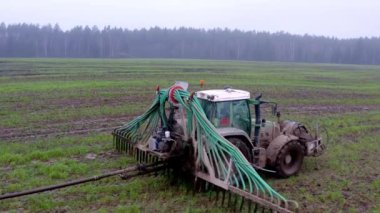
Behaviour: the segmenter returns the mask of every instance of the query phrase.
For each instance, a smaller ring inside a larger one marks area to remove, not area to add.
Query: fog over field
[[[19,23],[53,24],[58,23],[66,30],[78,25],[96,25],[102,28],[108,25],[131,29],[149,28],[154,26],[171,28],[184,26],[185,27],[204,28],[208,29],[217,27],[234,29],[266,31],[272,32],[285,31],[294,34],[305,34],[331,36],[342,38],[365,37],[380,36],[380,15],[378,11],[380,7],[380,2],[373,0],[333,0],[315,0],[311,1],[295,0],[286,1],[278,0],[209,0],[205,1],[199,0],[167,0],[163,1],[147,0],[134,1],[130,0],[83,0],[79,1],[73,0],[14,0],[12,1],[2,1],[0,9],[0,21],[10,24]]]

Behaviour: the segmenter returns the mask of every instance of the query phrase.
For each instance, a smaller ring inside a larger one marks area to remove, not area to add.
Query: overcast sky
[[[380,0],[374,0],[133,0],[0,0],[0,21],[8,24],[25,22],[38,24],[57,23],[64,29],[68,29],[78,25],[96,25],[101,28],[108,25],[132,29],[137,28],[147,28],[155,26],[172,28],[182,26],[200,28],[228,27],[233,29],[267,31],[273,32],[284,31],[296,34],[305,34],[334,36],[341,38],[347,38],[365,36],[380,36]]]

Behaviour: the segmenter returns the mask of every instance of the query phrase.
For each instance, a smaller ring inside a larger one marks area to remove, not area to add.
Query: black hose
[[[37,193],[41,193],[41,192],[53,190],[66,187],[80,184],[88,182],[95,181],[105,178],[121,174],[126,174],[124,178],[126,177],[129,178],[150,173],[155,172],[164,168],[166,168],[165,167],[162,162],[157,162],[150,164],[146,165],[142,164],[131,166],[127,168],[106,173],[103,174],[98,176],[94,176],[89,178],[84,178],[60,184],[37,188],[34,189],[21,192],[17,192],[1,195],[0,196],[0,200],[1,200],[18,197]],[[128,172],[136,172],[131,174],[127,174]]]

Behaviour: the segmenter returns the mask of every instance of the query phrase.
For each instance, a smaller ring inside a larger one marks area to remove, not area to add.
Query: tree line
[[[181,27],[172,29],[155,27],[148,29],[139,29],[131,30],[107,26],[101,29],[95,26],[78,26],[68,30],[62,30],[58,24],[41,26],[33,24],[10,24],[0,23],[0,57],[60,57],[103,58],[184,58],[207,59],[242,60],[269,61],[305,62],[332,63],[369,64],[380,64],[380,37],[345,39],[330,37],[306,35],[295,35],[284,32],[271,33],[267,32],[233,30],[220,28],[207,30]]]

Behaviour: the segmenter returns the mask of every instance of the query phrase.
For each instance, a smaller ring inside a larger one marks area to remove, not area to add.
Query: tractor
[[[305,126],[298,122],[286,120],[281,120],[276,103],[261,100],[262,94],[252,100],[248,91],[234,89],[230,87],[222,89],[204,90],[194,93],[200,102],[202,108],[207,118],[213,125],[219,134],[228,140],[232,144],[239,149],[246,159],[251,163],[253,167],[259,170],[276,172],[281,177],[288,177],[296,174],[302,167],[304,156],[319,156],[324,151],[325,147],[322,142],[322,138],[318,136],[313,136]],[[140,149],[146,151],[153,151],[157,154],[162,154],[171,151],[172,139],[182,142],[186,140],[184,133],[186,126],[186,117],[183,121],[183,110],[177,110],[179,107],[172,95],[169,98],[173,104],[169,113],[169,124],[168,128],[163,130],[160,128],[150,139],[148,146],[139,146]],[[261,116],[261,108],[264,104],[271,107],[272,114],[277,116],[277,121],[271,121],[267,120]],[[188,87],[187,82],[177,82],[169,94],[174,94],[175,89]],[[175,136],[169,141],[165,141],[165,130],[167,134]],[[251,111],[251,106],[253,104],[254,118],[252,118]]]
[[[216,90],[205,90],[197,92],[196,94],[207,117],[217,129],[217,132],[228,140],[239,149],[248,161],[257,169],[268,168],[273,169],[282,177],[288,177],[297,173],[300,169],[303,162],[304,156],[319,156],[323,151],[325,147],[320,136],[315,137],[311,133],[305,126],[298,122],[280,119],[280,112],[277,112],[277,104],[273,102],[261,101],[261,95],[255,98],[253,102],[250,98],[250,92],[227,87],[227,88]],[[269,121],[261,117],[261,106],[264,104],[272,106],[272,114],[277,116],[278,121]],[[254,107],[254,118],[252,118],[250,104],[257,103]]]
[[[177,82],[168,89],[161,89],[157,87],[156,98],[150,108],[144,113],[125,125],[114,130],[114,143],[117,150],[126,152],[133,155],[140,163],[145,162],[149,163],[157,161],[164,162],[172,162],[173,171],[189,171],[195,178],[195,187],[199,181],[203,181],[204,186],[213,186],[220,190],[240,196],[244,199],[266,208],[280,212],[292,212],[290,205],[295,203],[292,209],[297,209],[297,203],[283,197],[268,185],[256,171],[260,170],[274,172],[283,177],[288,177],[296,174],[301,168],[305,156],[319,156],[326,149],[322,139],[318,134],[313,134],[302,124],[294,121],[282,120],[276,104],[277,103],[261,100],[262,94],[252,99],[250,92],[229,87],[222,89],[203,90],[191,93],[187,91],[188,87],[188,82]],[[262,109],[264,105],[270,106],[273,115],[277,116],[277,121],[269,121],[262,117]]]

